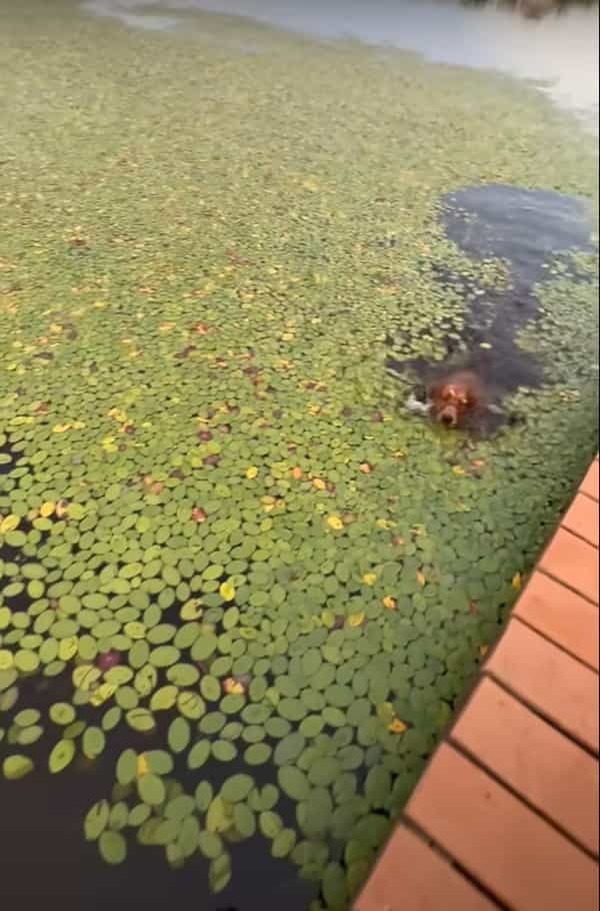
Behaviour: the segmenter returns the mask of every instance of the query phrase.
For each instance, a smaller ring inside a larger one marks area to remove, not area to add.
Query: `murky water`
[[[577,113],[594,133],[598,134],[598,8],[571,8],[539,20],[526,20],[508,9],[489,4],[475,8],[441,0],[306,0],[300,3],[295,0],[137,0],[86,0],[83,6],[94,13],[117,17],[127,25],[152,29],[176,27],[181,20],[176,14],[196,10],[246,17],[257,21],[327,39],[355,39],[374,45],[389,46],[418,52],[434,62],[497,70],[535,82],[561,106]]]
[[[468,187],[450,194],[444,201],[442,221],[447,235],[469,258],[478,261],[493,257],[503,260],[509,268],[509,285],[503,290],[482,289],[451,273],[438,276],[443,286],[458,287],[463,297],[470,302],[461,336],[446,339],[447,357],[437,370],[426,360],[388,358],[388,368],[399,374],[412,371],[424,384],[456,367],[472,370],[483,379],[489,393],[499,403],[505,395],[523,387],[536,387],[543,381],[551,382],[538,359],[518,345],[518,333],[528,322],[537,318],[539,309],[538,286],[553,277],[548,263],[563,260],[566,271],[573,271],[568,258],[569,253],[591,252],[591,219],[587,201],[555,192],[489,184],[478,187]],[[504,422],[496,416],[483,431],[492,432]],[[391,345],[403,342],[401,331],[398,338],[388,340]]]

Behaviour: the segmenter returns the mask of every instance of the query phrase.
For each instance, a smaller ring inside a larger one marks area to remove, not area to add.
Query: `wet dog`
[[[482,383],[474,372],[466,370],[459,370],[437,380],[426,390],[425,397],[420,399],[412,394],[406,405],[411,412],[429,417],[434,421],[449,428],[472,429],[483,426],[485,417],[491,414],[500,416],[504,413],[501,408],[490,401]]]

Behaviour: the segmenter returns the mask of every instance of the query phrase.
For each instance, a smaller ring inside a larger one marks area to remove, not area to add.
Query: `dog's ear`
[[[439,400],[442,398],[445,382],[440,380],[439,380],[430,386],[429,393],[429,398],[434,401]]]

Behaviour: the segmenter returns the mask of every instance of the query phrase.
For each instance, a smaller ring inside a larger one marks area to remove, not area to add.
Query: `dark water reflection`
[[[352,38],[372,45],[391,46],[418,52],[431,61],[484,69],[494,69],[535,82],[560,105],[579,114],[592,132],[598,132],[598,7],[574,4],[555,15],[526,20],[504,4],[462,4],[446,0],[285,0],[129,0],[85,0],[83,6],[94,13],[118,17],[127,25],[155,29],[174,27],[179,23],[178,12],[197,10],[246,17],[261,22],[327,39]]]

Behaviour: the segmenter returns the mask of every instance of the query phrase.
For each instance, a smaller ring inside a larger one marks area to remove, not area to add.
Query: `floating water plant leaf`
[[[215,759],[224,762],[228,762],[234,759],[237,754],[237,749],[233,744],[226,740],[217,740],[212,745],[212,753]]]
[[[4,777],[9,780],[17,780],[23,778],[34,769],[34,764],[30,757],[17,754],[13,754],[4,758],[2,766],[2,772]]]
[[[208,808],[206,818],[206,826],[209,832],[220,833],[228,831],[232,825],[233,811],[233,806],[225,801],[222,796],[218,795],[211,802]]]
[[[256,819],[254,814],[247,804],[240,802],[236,802],[233,808],[233,824],[238,835],[242,838],[251,838],[254,834],[256,830]]]
[[[122,785],[127,785],[134,781],[137,773],[137,762],[138,758],[136,752],[132,749],[125,749],[120,755],[117,761],[116,768],[116,777],[118,782]]]
[[[127,852],[127,847],[125,839],[120,833],[113,831],[103,831],[99,838],[99,850],[102,857],[106,862],[112,865],[116,865],[121,863],[125,860]]]
[[[294,800],[301,801],[307,799],[310,793],[310,786],[306,775],[299,769],[293,766],[284,766],[278,770],[278,782],[281,789],[286,795]]]
[[[220,584],[219,592],[224,601],[233,601],[236,595],[236,590],[234,585],[230,579]]]
[[[244,753],[244,761],[250,766],[255,766],[262,765],[269,761],[272,753],[272,748],[270,745],[262,743],[256,743],[247,748]]]
[[[226,888],[231,878],[231,861],[228,853],[224,853],[210,862],[209,869],[209,885],[212,892],[217,893]]]
[[[174,765],[173,759],[170,754],[163,750],[158,749],[154,749],[138,755],[136,773],[139,777],[149,771],[159,775],[167,775],[172,772]]]
[[[89,841],[97,840],[108,824],[110,809],[109,803],[105,800],[101,800],[94,804],[87,813],[84,822],[84,830],[86,839]]]
[[[127,723],[133,730],[141,732],[147,732],[153,730],[156,724],[153,714],[148,709],[140,708],[135,708],[128,711],[125,716]]]
[[[274,839],[283,828],[283,822],[278,814],[270,810],[265,810],[259,814],[259,828],[263,835],[270,839]]]
[[[159,776],[153,773],[148,773],[141,776],[137,779],[137,788],[140,800],[145,803],[151,806],[158,806],[164,802],[166,795],[166,790],[162,780]]]
[[[88,726],[84,732],[82,740],[82,750],[84,755],[90,759],[94,759],[102,753],[104,749],[106,741],[105,735],[101,728],[93,726]]]
[[[283,828],[274,837],[271,849],[272,857],[279,858],[283,858],[288,856],[294,848],[296,841],[296,834],[293,829]]]
[[[206,830],[201,830],[198,835],[198,847],[200,851],[207,859],[211,860],[220,856],[224,850],[223,842],[219,835],[215,832]]]
[[[195,811],[196,806],[194,798],[185,794],[181,794],[169,801],[166,805],[164,811],[165,818],[181,822]]]
[[[185,718],[180,717],[173,720],[170,725],[168,731],[168,741],[170,749],[175,753],[181,753],[186,749],[189,743],[191,735],[191,731],[189,723]]]
[[[208,739],[204,739],[197,742],[190,750],[187,757],[187,765],[190,770],[194,770],[203,766],[209,757],[211,752],[211,743]]]
[[[223,785],[221,791],[221,795],[224,800],[230,803],[235,803],[243,800],[248,796],[254,785],[253,779],[250,776],[243,773],[239,773],[227,779]]]
[[[48,764],[49,771],[55,774],[64,770],[70,763],[74,757],[76,750],[76,746],[74,740],[66,739],[62,739],[56,743],[49,755]]]

